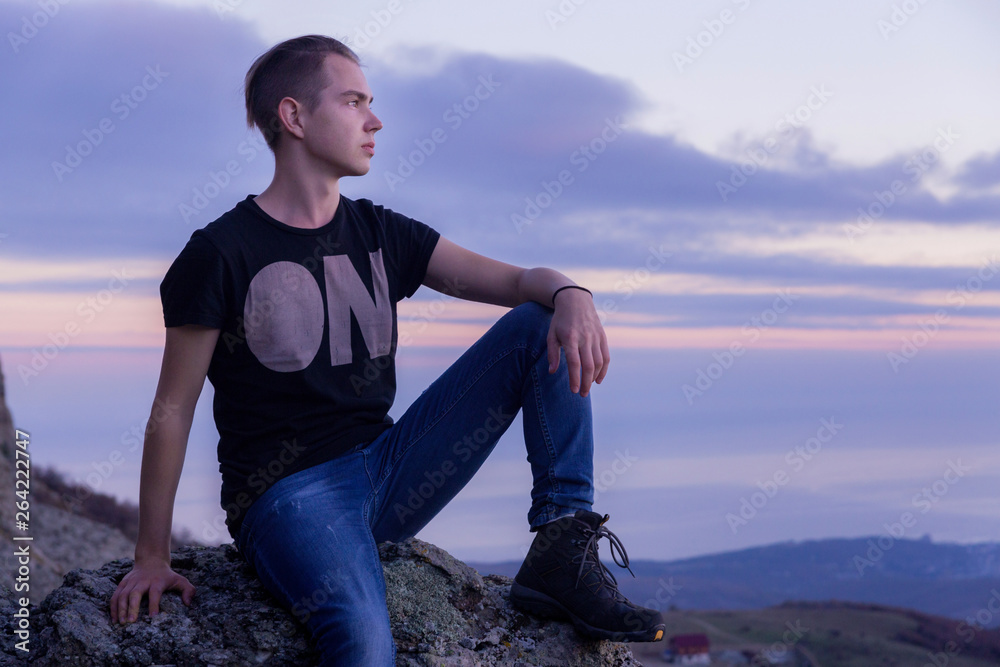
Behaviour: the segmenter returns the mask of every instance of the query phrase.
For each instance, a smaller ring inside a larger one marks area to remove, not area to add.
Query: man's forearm
[[[171,415],[152,429],[148,429],[144,444],[140,478],[139,531],[135,554],[136,560],[161,559],[169,563],[173,505],[182,468],[191,423],[178,415]]]

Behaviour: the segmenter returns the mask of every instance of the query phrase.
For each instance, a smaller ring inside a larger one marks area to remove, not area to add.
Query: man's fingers
[[[547,348],[548,370],[550,374],[557,371],[560,359],[560,345],[557,337],[551,326],[547,338]]]
[[[581,346],[580,351],[580,362],[581,367],[580,378],[581,382],[580,387],[580,395],[585,397],[589,392],[595,373],[595,361],[593,357],[592,349],[588,346]]]
[[[142,599],[148,595],[150,617],[160,613],[160,604],[166,591],[175,590],[180,592],[184,605],[190,605],[195,593],[195,587],[184,577],[168,569],[164,571],[153,572],[147,569],[134,569],[124,577],[110,600],[111,621],[122,624],[135,622],[140,614]]]
[[[128,607],[127,622],[131,623],[132,622],[137,621],[142,599],[144,593],[137,588],[135,588],[128,594]]]
[[[186,606],[190,606],[195,593],[195,587],[190,582],[183,578],[182,585],[182,601]]]
[[[114,609],[117,621],[117,622],[122,623],[127,622],[128,612],[128,601],[131,588],[127,583],[124,587],[120,588],[117,594],[118,596]]]
[[[573,393],[578,393],[580,390],[580,378],[581,362],[578,348],[573,346],[567,345],[564,349],[567,362],[567,367],[569,378],[570,388]]]
[[[606,336],[602,335],[600,343],[600,349],[602,361],[602,367],[595,381],[600,384],[607,374],[610,362],[610,352]]]
[[[148,591],[149,607],[149,613],[151,617],[157,615],[159,612],[159,604],[163,590],[159,585],[152,585]]]

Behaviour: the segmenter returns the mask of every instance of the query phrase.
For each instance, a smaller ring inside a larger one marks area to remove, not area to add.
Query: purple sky
[[[953,9],[930,5],[886,37],[877,27],[892,3],[847,3],[828,27],[843,39],[807,39],[824,15],[817,7],[786,15],[792,29],[779,31],[763,19],[772,10],[733,2],[663,9],[658,3],[622,5],[651,12],[633,40],[593,40],[594,30],[624,17],[590,2],[568,23],[548,24],[544,11],[518,1],[509,8],[525,27],[507,47],[485,33],[477,49],[472,22],[449,1],[403,11],[361,50],[384,128],[370,175],[342,184],[345,195],[368,198],[424,221],[461,245],[518,265],[551,265],[593,288],[608,328],[614,359],[608,380],[594,392],[600,509],[636,557],[672,558],[790,539],[877,534],[907,510],[919,516],[911,534],[958,541],[998,540],[996,409],[998,366],[1000,137],[980,115],[1000,50],[974,27],[982,4]],[[137,498],[140,453],[128,434],[147,419],[159,368],[163,331],[156,287],[190,233],[268,184],[273,163],[260,139],[243,126],[240,82],[250,61],[274,41],[307,31],[301,22],[249,6],[221,17],[209,7],[83,2],[64,6],[32,34],[36,3],[0,2],[0,23],[9,33],[2,53],[4,150],[0,156],[0,357],[17,426],[32,433],[35,460],[121,497]],[[514,428],[475,481],[422,535],[469,559],[514,558],[524,546],[529,472]],[[402,348],[397,414],[501,311],[453,302],[423,288],[401,311],[413,343]],[[209,386],[196,415],[175,520],[206,540],[221,513]],[[689,68],[679,72],[671,56],[726,7],[739,18]],[[342,15],[320,13],[309,30],[351,37],[385,5],[369,1]],[[924,80],[916,76],[929,35],[948,52]],[[118,451],[124,459],[106,478],[93,476]],[[843,53],[854,38],[860,53]]]

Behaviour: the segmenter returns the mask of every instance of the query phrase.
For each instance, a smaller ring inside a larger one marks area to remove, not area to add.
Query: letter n
[[[348,364],[353,360],[351,341],[351,312],[357,320],[371,359],[390,354],[392,331],[392,309],[388,293],[388,284],[381,249],[370,254],[374,299],[346,254],[323,257],[329,320],[331,362],[334,366]]]

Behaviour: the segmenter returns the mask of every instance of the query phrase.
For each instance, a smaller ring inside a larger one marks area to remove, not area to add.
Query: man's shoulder
[[[234,240],[245,237],[255,226],[254,221],[255,217],[249,204],[252,196],[246,198],[237,203],[234,207],[203,227],[194,231],[191,238],[209,242],[218,248],[223,248],[231,245]]]
[[[244,225],[255,217],[251,205],[252,195],[248,195],[248,197],[238,202],[228,211],[224,213],[214,220],[198,231],[223,232],[233,229],[240,225]]]
[[[341,195],[341,204],[345,206],[351,213],[365,217],[376,217],[380,219],[384,217],[385,208],[382,205],[376,204],[371,200],[367,198],[362,198],[354,199]]]
[[[376,222],[383,226],[390,225],[397,222],[408,222],[413,220],[412,218],[380,204],[374,202],[367,198],[352,199],[342,195],[341,200],[350,213],[368,222]]]

